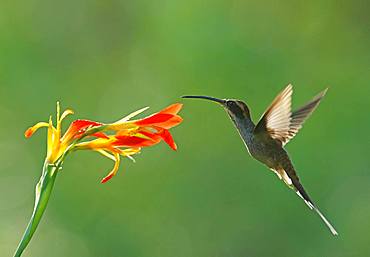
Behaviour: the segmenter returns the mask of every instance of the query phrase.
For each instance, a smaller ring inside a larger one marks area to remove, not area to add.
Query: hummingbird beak
[[[212,97],[206,96],[190,95],[184,95],[186,96],[182,96],[182,98],[187,98],[200,99],[204,99],[216,102],[224,106],[226,102],[226,100]]]

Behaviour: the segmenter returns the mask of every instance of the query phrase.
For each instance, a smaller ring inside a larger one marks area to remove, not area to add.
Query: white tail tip
[[[314,204],[309,201],[305,200],[302,195],[301,195],[299,191],[296,191],[297,194],[303,199],[306,204],[311,210],[315,210],[316,212],[324,222],[326,225],[330,230],[333,235],[336,236],[338,235],[338,233],[335,229],[325,217],[319,210],[318,208],[314,206]]]
[[[335,229],[325,217],[315,206],[314,209],[317,213],[327,226],[330,230],[333,235],[336,236],[338,235],[338,233]]]

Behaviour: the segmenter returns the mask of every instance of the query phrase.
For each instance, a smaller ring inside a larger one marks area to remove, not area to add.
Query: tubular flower
[[[92,149],[115,161],[115,164],[112,170],[107,176],[103,178],[101,182],[104,183],[114,176],[119,168],[120,156],[128,157],[132,159],[132,155],[138,153],[142,147],[152,146],[163,140],[174,150],[178,149],[168,129],[172,128],[182,122],[182,118],[177,113],[182,109],[182,104],[174,104],[144,119],[128,121],[128,119],[137,114],[146,110],[148,108],[144,108],[114,123],[106,125],[105,130],[110,130],[115,132],[115,134],[108,136],[104,134],[97,139],[91,141],[79,143],[75,146],[78,149]]]
[[[62,134],[62,122],[68,115],[73,114],[73,110],[67,109],[60,116],[60,107],[58,101],[57,105],[56,126],[53,126],[52,117],[49,118],[49,122],[40,122],[26,130],[25,137],[29,138],[40,128],[47,127],[47,152],[41,177],[36,187],[35,203],[33,212],[30,221],[14,256],[20,256],[28,244],[34,233],[38,225],[46,206],[55,181],[56,175],[60,169],[67,154],[73,151],[80,150],[93,150],[111,159],[115,162],[113,169],[100,181],[104,183],[114,176],[117,172],[119,168],[121,156],[134,160],[132,156],[140,152],[141,148],[151,146],[157,144],[163,140],[174,150],[178,149],[169,131],[169,129],[181,123],[182,119],[178,114],[183,105],[178,103],[171,105],[159,112],[144,118],[135,120],[130,119],[148,109],[148,107],[139,110],[113,123],[104,123],[87,120],[76,120],[71,123],[64,134]]]

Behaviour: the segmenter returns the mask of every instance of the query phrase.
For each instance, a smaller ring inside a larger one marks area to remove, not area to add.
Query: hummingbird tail
[[[288,159],[288,161],[284,163],[284,167],[283,171],[285,171],[288,178],[289,178],[288,183],[290,187],[294,189],[298,196],[303,199],[306,204],[310,209],[315,211],[323,221],[325,224],[329,229],[333,235],[338,235],[337,231],[334,228],[321,212],[319,210],[309,196],[300,182],[299,179],[291,162]],[[285,175],[285,173],[282,174]],[[286,181],[286,179],[283,180]]]
[[[298,196],[299,196],[303,199],[306,204],[310,209],[315,211],[319,216],[325,224],[329,229],[334,236],[337,236],[338,234],[338,233],[328,220],[326,218],[314,204],[309,198],[302,196],[302,194],[297,190],[296,192]],[[307,196],[307,193],[304,194]]]
[[[338,234],[338,233],[335,229],[331,224],[320,211],[318,208],[314,207],[315,212],[317,213],[324,222],[334,236],[337,236]]]

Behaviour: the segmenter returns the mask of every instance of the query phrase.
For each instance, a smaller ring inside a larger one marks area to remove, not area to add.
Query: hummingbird
[[[226,111],[232,121],[251,156],[268,167],[290,188],[294,190],[310,209],[315,211],[330,230],[333,235],[339,235],[335,229],[320,211],[314,203],[302,185],[290,158],[284,147],[298,132],[305,121],[317,107],[327,91],[327,88],[321,92],[308,103],[295,111],[291,111],[291,99],[293,91],[293,86],[289,83],[275,98],[262,116],[257,124],[252,121],[250,111],[246,103],[240,100],[232,99],[221,99],[208,96],[192,95],[181,96],[184,98],[193,98],[209,100],[220,104]]]

